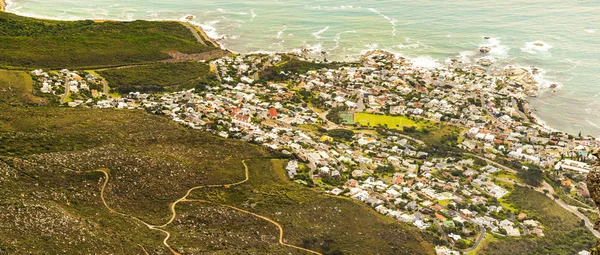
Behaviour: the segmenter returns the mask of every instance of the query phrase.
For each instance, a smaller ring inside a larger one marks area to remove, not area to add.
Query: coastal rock
[[[484,36],[484,39],[490,39],[490,36]]]
[[[479,51],[482,53],[489,53],[491,50],[491,48],[487,46],[484,46],[480,47]]]
[[[505,76],[517,82],[522,86],[526,93],[531,96],[535,95],[539,89],[538,83],[530,72],[525,69],[516,67],[516,68],[510,67],[512,68],[507,68],[504,72]]]
[[[195,18],[195,16],[191,15],[190,15],[186,16],[187,21],[188,20],[191,20]]]
[[[554,89],[558,87],[558,84],[551,84],[549,87],[552,89]]]
[[[472,72],[478,75],[481,75],[487,72],[488,71],[484,68],[479,66],[471,66],[470,69]]]
[[[482,58],[478,60],[477,63],[483,66],[487,66],[486,67],[491,65],[492,63],[492,61],[490,59],[486,58]]]

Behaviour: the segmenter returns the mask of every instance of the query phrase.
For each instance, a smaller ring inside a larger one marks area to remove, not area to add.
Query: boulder
[[[512,68],[508,68],[504,71],[504,75],[509,78],[519,83],[523,88],[526,92],[533,92],[537,93],[538,89],[539,91],[538,83],[530,72],[525,69],[521,68],[514,68],[510,67]]]
[[[491,50],[491,48],[487,46],[484,46],[480,47],[479,51],[482,53],[489,53]]]
[[[477,63],[483,66],[487,66],[486,67],[491,65],[492,63],[492,61],[490,59],[486,58],[482,58],[478,60]]]
[[[471,66],[470,69],[472,72],[478,75],[482,75],[488,71],[484,68],[479,66]]]

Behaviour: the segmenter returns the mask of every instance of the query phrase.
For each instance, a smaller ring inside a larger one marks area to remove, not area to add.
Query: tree
[[[391,173],[395,172],[395,170],[392,166],[386,165],[381,166],[380,164],[375,170],[376,173]]]
[[[518,172],[518,176],[527,184],[531,186],[537,187],[541,186],[541,185],[543,181],[543,173],[539,168],[535,167],[529,167],[529,169],[523,171],[523,170]]]

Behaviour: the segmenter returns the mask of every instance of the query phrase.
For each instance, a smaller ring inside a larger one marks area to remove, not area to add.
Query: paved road
[[[203,37],[199,34],[197,28],[188,23],[184,22],[180,23],[182,24],[189,29],[197,40],[199,42],[203,44],[203,45],[207,45],[206,44]]]
[[[108,84],[104,78],[103,78],[101,82],[103,85],[103,92],[108,98],[109,93],[108,88]]]
[[[471,248],[460,250],[460,251],[464,253],[468,253],[477,249],[478,247],[485,238],[487,233],[485,227],[481,225],[477,225],[479,226],[479,235],[475,243]]]
[[[364,99],[364,94],[359,92],[358,95],[357,107],[356,112],[360,112],[364,111],[366,107],[365,108]]]
[[[64,104],[66,99],[68,96],[70,92],[69,78],[68,74],[66,77],[65,86],[65,92],[61,98],[60,101],[61,104]]]
[[[478,158],[479,159],[484,160],[489,164],[491,164],[506,171],[513,173],[517,173],[517,171],[513,169],[500,164],[491,160],[480,156],[475,154],[469,153],[464,153],[464,155],[466,155]]]
[[[576,209],[580,207],[572,206],[567,204],[562,200],[553,196],[555,193],[554,189],[551,185],[544,181],[541,187],[533,187],[522,183],[516,182],[512,179],[500,178],[500,180],[513,183],[522,187],[530,188],[534,188],[535,191],[539,192],[544,194],[555,202],[564,209],[574,214],[578,217],[584,221],[586,228],[592,232],[596,237],[596,238],[600,239],[600,232],[594,229],[594,223],[586,216]],[[548,191],[547,193],[544,193],[544,189]]]
[[[441,233],[442,237],[442,238],[445,242],[445,243],[449,244],[449,242],[446,234],[442,227],[437,218],[434,219],[434,224],[435,224],[439,232]]]
[[[600,239],[600,232],[594,229],[594,223],[591,222],[588,217],[583,214],[577,210],[578,207],[568,205],[563,201],[559,199],[555,199],[553,195],[555,192],[552,186],[546,182],[544,180],[542,187],[539,187],[535,189],[537,191],[543,193],[544,189],[550,191],[545,195],[547,196],[555,201],[555,202],[566,210],[571,212],[577,216],[581,219],[584,220],[585,225],[596,237],[596,238]],[[523,186],[525,185],[523,184],[518,184]]]
[[[519,110],[518,105],[516,99],[513,97],[511,97],[511,100],[513,107],[515,110],[520,116],[523,120],[525,122],[529,122],[529,119],[526,114]]]
[[[494,122],[496,122],[498,121],[498,117],[497,119],[490,111],[489,112],[488,105],[483,94],[481,94],[480,97],[482,108],[484,108],[485,111],[487,115],[491,117]]]

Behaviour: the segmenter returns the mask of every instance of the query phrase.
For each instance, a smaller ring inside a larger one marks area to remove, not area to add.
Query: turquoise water
[[[311,49],[316,57],[321,57],[321,50],[326,52],[325,58],[336,60],[352,59],[365,50],[377,48],[396,52],[415,59],[421,65],[435,65],[457,56],[469,61],[479,57],[476,49],[483,45],[492,45],[491,55],[499,66],[510,64],[525,66],[535,66],[543,70],[539,79],[546,87],[551,83],[561,84],[557,90],[547,89],[538,97],[530,99],[537,115],[553,128],[576,134],[580,132],[600,136],[600,48],[600,1],[562,1],[554,0],[532,1],[465,1],[389,1],[361,0],[291,1],[287,0],[223,1],[113,0],[80,1],[68,0],[14,0],[8,7],[9,12],[31,16],[59,19],[112,19],[123,20],[146,19],[169,19],[180,20],[189,15],[196,16],[192,21],[203,26],[213,38],[221,38],[220,43],[232,51],[245,53],[262,51],[279,52],[297,50],[301,48]],[[487,40],[482,37],[491,35],[492,39]]]

